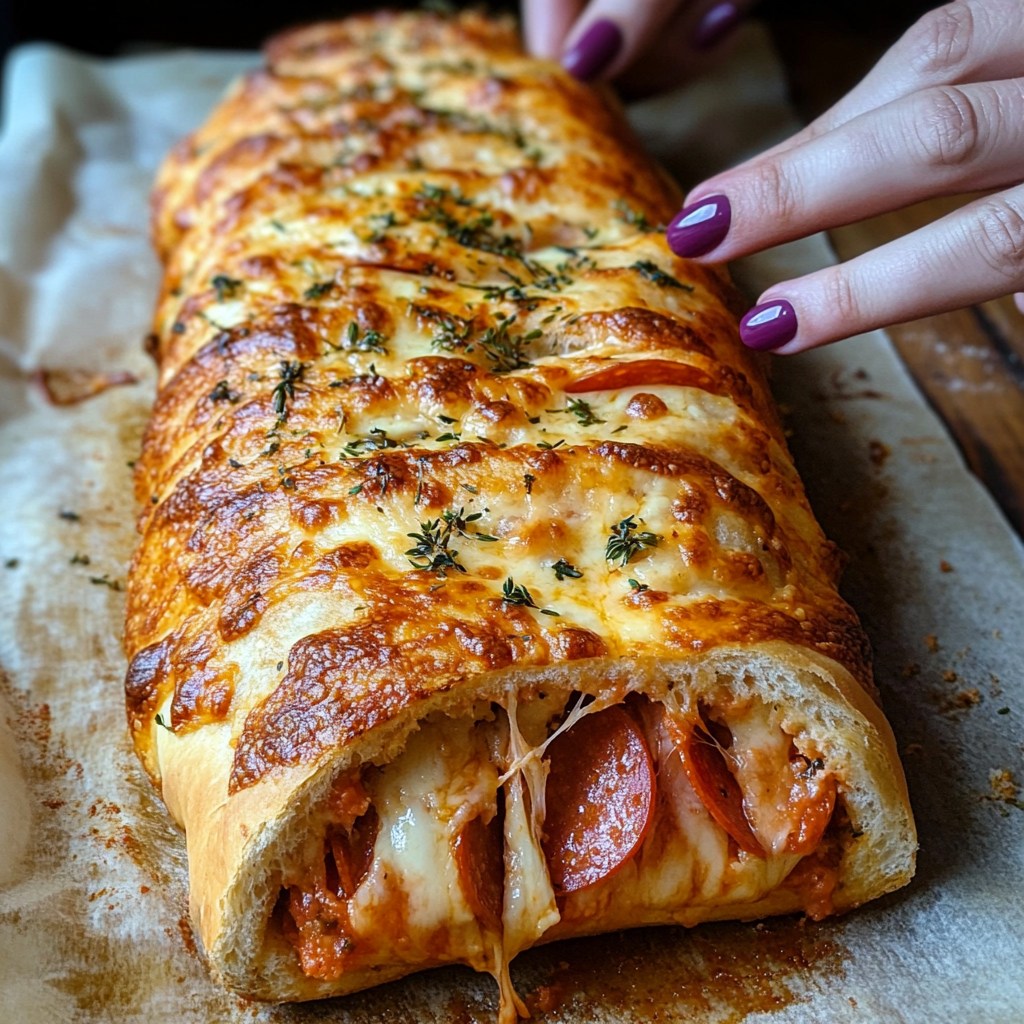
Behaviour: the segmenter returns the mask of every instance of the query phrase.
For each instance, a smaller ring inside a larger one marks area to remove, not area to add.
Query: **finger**
[[[748,347],[791,354],[880,327],[987,301],[1024,288],[1024,185],[979,200],[911,234],[847,262],[770,288],[741,320],[741,336]]]
[[[1019,292],[1014,294],[1013,298],[1018,311],[1024,314],[1024,293]]]
[[[796,134],[746,162],[745,167],[825,134],[865,113],[923,88],[1000,80],[1024,75],[1024,7],[1019,0],[963,0],[941,7],[925,15],[904,34],[855,88],[836,104]]]
[[[901,207],[928,197],[1002,187],[1019,181],[1024,160],[1024,78],[1007,81],[955,87],[937,87],[913,94],[859,117],[828,134],[766,160],[713,178],[705,186],[717,198],[728,197],[730,220],[713,221],[720,240],[708,233],[713,222],[698,219],[707,197],[687,205],[668,227],[669,244],[678,255],[727,261],[782,242]]]
[[[523,37],[528,52],[534,56],[556,60],[561,53],[568,33],[584,6],[584,0],[522,0]]]
[[[661,28],[671,17],[684,0],[665,2],[661,0],[591,0],[570,30],[561,59],[563,66],[582,81],[614,78],[646,50]]]
[[[616,76],[616,83],[627,97],[631,99],[665,91],[708,71],[726,57],[736,36],[736,32],[755,0],[698,0],[678,8],[674,16],[659,30],[647,49],[622,72]]]

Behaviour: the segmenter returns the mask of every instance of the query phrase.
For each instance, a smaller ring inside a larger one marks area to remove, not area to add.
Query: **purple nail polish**
[[[580,81],[591,81],[610,65],[620,51],[623,41],[621,30],[614,22],[608,19],[602,19],[594,22],[574,44],[562,55],[562,66]]]
[[[785,299],[776,299],[756,306],[749,310],[740,321],[740,334],[742,342],[748,347],[760,351],[769,351],[778,349],[793,339],[797,331],[798,324],[795,312],[791,304]]]
[[[697,257],[715,249],[725,237],[731,224],[731,204],[725,195],[711,195],[703,198],[683,208],[669,225],[666,236],[669,247],[678,255],[684,257]]]
[[[725,38],[738,24],[744,14],[735,3],[722,2],[714,5],[707,10],[697,25],[693,38],[693,47],[698,50],[709,50]]]

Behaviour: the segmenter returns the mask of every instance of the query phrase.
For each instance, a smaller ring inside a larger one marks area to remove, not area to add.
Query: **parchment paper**
[[[252,55],[179,53],[101,62],[34,45],[9,59],[0,152],[0,924],[0,1021],[33,1024],[60,1021],[490,1021],[496,1002],[493,983],[458,968],[432,972],[355,997],[306,1007],[264,1008],[224,993],[209,981],[186,920],[184,848],[130,752],[123,711],[122,584],[134,541],[130,470],[153,389],[153,374],[141,347],[158,281],[146,234],[146,197],[156,163],[173,142],[201,119],[229,78],[256,59]],[[553,1021],[1012,1022],[1024,1021],[1024,810],[1015,785],[1022,778],[1021,715],[1024,710],[1023,549],[901,369],[884,334],[875,334],[799,358],[776,361],[777,392],[789,415],[794,446],[817,513],[851,559],[844,587],[876,645],[878,682],[902,749],[921,835],[919,873],[910,887],[837,921],[653,929],[552,946],[523,956],[513,976],[540,1019]],[[752,26],[730,68],[690,89],[632,110],[645,142],[689,182],[793,130],[776,62],[761,31]],[[54,407],[29,376],[40,369],[130,370],[140,380],[76,405]],[[752,295],[768,282],[834,259],[823,240],[783,248],[737,270]]]

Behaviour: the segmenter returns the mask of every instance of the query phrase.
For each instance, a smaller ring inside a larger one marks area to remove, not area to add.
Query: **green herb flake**
[[[528,589],[522,585],[515,585],[513,577],[509,576],[505,581],[502,589],[503,599],[506,603],[534,608],[538,607]]]
[[[345,335],[345,348],[350,351],[367,352],[373,352],[379,354],[387,354],[386,339],[384,335],[374,329],[362,331],[358,323],[353,321],[348,324]],[[375,369],[371,367],[375,375]]]
[[[580,425],[584,427],[604,423],[603,419],[597,417],[589,403],[581,399],[569,398],[565,408],[560,410],[547,410],[553,413],[558,413],[562,412],[575,415]]]
[[[637,271],[647,279],[661,287],[669,287],[684,290],[690,292],[694,290],[692,286],[679,281],[660,268],[656,263],[648,260],[642,260],[632,264],[629,268]]]
[[[639,530],[639,524],[631,514],[614,526],[606,545],[605,557],[607,561],[616,562],[621,566],[625,566],[636,554],[646,547],[654,547],[659,543],[660,537],[654,533]]]
[[[119,592],[123,589],[120,582],[116,580],[111,580],[107,574],[100,577],[93,576],[89,577],[89,582],[95,585],[100,585],[105,586],[114,591]]]
[[[273,390],[273,407],[281,422],[288,418],[287,402],[295,396],[295,384],[303,378],[306,367],[301,361],[282,361],[279,366],[279,381]]]
[[[231,277],[223,274],[217,274],[211,280],[211,286],[215,289],[218,301],[222,302],[235,297],[238,292],[243,286],[243,281]]]
[[[420,532],[406,534],[416,542],[415,546],[404,552],[415,569],[435,571],[443,579],[450,568],[466,574],[467,570],[458,560],[458,551],[449,548],[453,530],[451,522],[437,519],[420,523]]]
[[[239,392],[231,390],[227,379],[221,379],[215,386],[208,396],[212,402],[227,402],[231,404],[236,404],[241,396]]]
[[[331,292],[335,286],[335,281],[332,279],[314,283],[304,291],[303,295],[304,301],[314,301],[318,300]]]
[[[389,437],[386,429],[374,427],[365,436],[357,438],[347,443],[343,449],[344,455],[348,457],[356,457],[367,452],[397,448],[405,448],[409,447],[408,443]]]
[[[584,573],[564,558],[560,558],[550,566],[555,573],[557,580],[561,581],[567,578],[581,579]]]
[[[649,232],[653,230],[651,223],[642,212],[632,207],[623,199],[616,199],[612,204],[618,218],[627,224],[642,232]]]

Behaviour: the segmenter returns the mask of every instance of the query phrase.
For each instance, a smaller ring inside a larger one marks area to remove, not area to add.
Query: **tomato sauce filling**
[[[571,713],[567,706],[531,729],[532,754],[543,764],[543,793],[528,792],[526,808],[540,824],[535,837],[562,920],[578,920],[618,897],[624,906],[668,878],[677,852],[690,842],[693,863],[716,858],[709,850],[727,851],[713,872],[708,864],[692,870],[720,903],[755,901],[765,892],[750,893],[747,877],[761,872],[777,888],[785,888],[814,920],[830,915],[838,874],[843,807],[836,778],[819,751],[796,745],[760,701],[722,710],[700,706],[683,715],[634,694],[624,702],[595,710],[582,698]],[[497,768],[509,770],[507,730],[491,725],[489,740],[445,746],[439,757],[456,759],[470,775],[488,755],[500,761],[489,784],[476,790],[456,787],[445,799],[454,810],[438,819],[431,834],[447,858],[416,885],[376,861],[417,838],[404,838],[398,825],[412,814],[377,810],[373,792],[391,766],[364,768],[339,777],[326,799],[322,841],[304,868],[282,885],[271,924],[295,950],[305,975],[326,980],[390,957],[414,959],[429,947],[434,963],[456,958],[496,974],[501,953],[479,953],[481,948],[501,949],[503,929],[524,879],[511,873],[522,852],[510,848],[503,786]],[[445,888],[456,925],[437,927],[426,947],[409,937],[417,929],[435,927],[416,919],[420,887]],[[366,888],[383,885],[389,890],[374,897]]]

